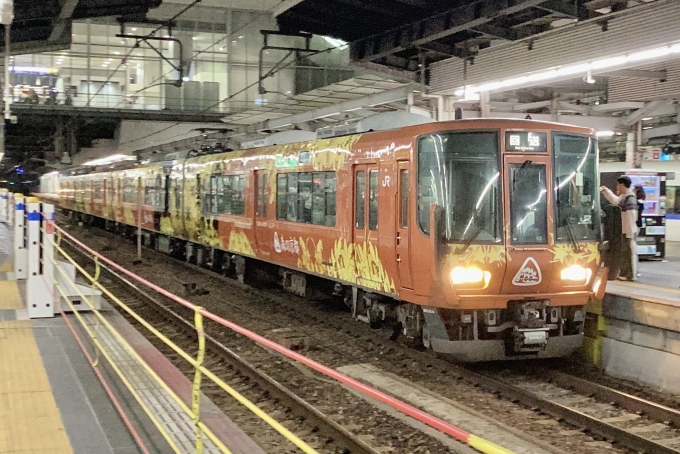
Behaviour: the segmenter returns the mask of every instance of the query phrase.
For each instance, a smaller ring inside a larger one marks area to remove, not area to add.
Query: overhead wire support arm
[[[178,87],[182,86],[184,74],[184,68],[183,64],[184,60],[183,44],[179,39],[171,37],[163,37],[140,35],[118,34],[115,37],[124,38],[128,38],[137,40],[136,46],[139,46],[139,42],[144,42],[165,61],[171,65],[175,70],[179,72],[179,78],[175,81],[174,85]],[[149,42],[150,40],[161,41],[168,41],[177,43],[179,47],[179,65],[177,65],[170,59],[169,59],[160,51]]]
[[[314,35],[307,33],[288,33],[271,30],[260,30],[263,37],[263,46],[260,50],[259,55],[258,90],[258,94],[265,94],[269,92],[263,87],[263,80],[271,76],[278,71],[279,66],[294,52],[297,60],[301,53],[310,54],[318,53],[319,51],[311,48],[311,40]],[[270,35],[293,37],[300,37],[305,39],[305,47],[273,46],[268,44]],[[272,50],[287,51],[287,54],[274,65],[270,70],[263,74],[264,68],[264,60],[263,62],[264,51]]]

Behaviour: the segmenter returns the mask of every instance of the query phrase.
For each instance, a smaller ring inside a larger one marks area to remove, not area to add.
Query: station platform
[[[676,372],[680,366],[680,242],[669,242],[666,246],[666,259],[658,261],[642,261],[639,266],[639,275],[636,282],[618,281],[608,282],[605,298],[600,302],[592,301],[587,308],[586,335],[585,348],[587,357],[610,375],[643,383],[659,389],[676,393],[680,393],[680,376]]]
[[[195,452],[195,426],[191,418],[133,357],[124,345],[100,326],[98,337],[104,351],[111,356],[143,403],[139,403],[102,356],[96,366],[107,385],[103,385],[89,361],[97,356],[88,336],[72,314],[29,320],[25,304],[26,294],[24,281],[12,280],[11,239],[6,225],[0,223],[0,289],[0,454],[60,454],[65,453],[88,454],[114,454]],[[103,301],[101,314],[175,394],[190,405],[192,384],[173,364],[107,303]],[[262,450],[203,394],[201,400],[201,419],[231,452],[237,454],[263,454]],[[204,435],[204,453],[224,452]],[[82,312],[85,323],[90,329],[100,324],[92,313]],[[163,428],[164,436],[142,407],[149,409]],[[121,416],[104,386],[108,387],[126,416]],[[90,356],[86,356],[71,329],[78,334]],[[129,424],[134,428],[135,436],[129,429]]]

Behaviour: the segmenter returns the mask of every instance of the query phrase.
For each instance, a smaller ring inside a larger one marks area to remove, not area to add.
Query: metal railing
[[[206,345],[203,325],[205,310],[199,306],[191,305],[194,315],[194,327],[198,340],[196,358],[190,355],[169,339],[99,282],[101,270],[98,254],[93,255],[95,267],[94,275],[90,274],[63,249],[60,244],[63,237],[67,237],[70,243],[74,239],[56,225],[57,235],[54,247],[92,286],[100,291],[112,302],[116,304],[147,330],[191,365],[194,369],[191,406],[187,405],[136,352],[125,339],[97,309],[91,300],[91,296],[86,295],[75,285],[78,295],[95,315],[99,324],[107,329],[135,360],[193,421],[196,428],[195,452],[199,454],[203,453],[203,436],[209,438],[221,452],[230,453],[229,449],[210,429],[201,419],[200,410],[200,399],[203,377],[207,378],[300,449],[303,453],[314,454],[318,452],[250,401],[204,366]],[[98,355],[102,355],[162,435],[174,452],[183,453],[168,432],[132,385],[124,373],[105,349],[98,338],[97,329],[90,327],[68,297],[65,290],[59,284],[57,278],[52,277],[56,289],[66,302],[96,347]],[[55,268],[69,284],[73,284],[65,270],[56,265],[58,261],[54,258]]]

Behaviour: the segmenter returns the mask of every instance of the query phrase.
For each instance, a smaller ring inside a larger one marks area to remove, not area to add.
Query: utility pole
[[[13,0],[0,0],[0,22],[5,28],[5,41],[4,64],[5,68],[4,100],[4,120],[0,126],[1,137],[0,140],[0,162],[4,156],[6,149],[6,126],[11,117],[11,111],[10,109],[12,98],[10,79],[10,29],[14,18],[13,9]]]

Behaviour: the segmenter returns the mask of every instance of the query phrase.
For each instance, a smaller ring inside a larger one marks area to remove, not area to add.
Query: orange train
[[[194,263],[244,279],[274,277],[288,290],[301,296],[321,291],[342,295],[356,319],[373,324],[391,320],[397,330],[421,345],[466,361],[554,357],[568,355],[582,344],[586,302],[592,297],[603,294],[606,280],[600,255],[601,233],[597,142],[593,130],[545,122],[489,119],[431,123],[396,129],[234,151],[221,149],[219,145],[154,162],[63,171],[58,180],[60,205],[77,218],[133,233],[140,220],[146,241],[157,249]]]

